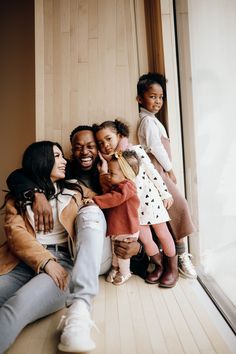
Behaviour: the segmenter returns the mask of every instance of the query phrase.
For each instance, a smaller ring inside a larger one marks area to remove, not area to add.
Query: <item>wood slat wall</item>
[[[119,117],[126,121],[131,127],[131,139],[135,141],[136,128],[138,119],[138,107],[136,103],[136,85],[139,74],[139,57],[141,57],[142,71],[147,63],[146,41],[142,41],[137,49],[137,37],[136,24],[142,27],[142,37],[145,30],[143,0],[136,1],[132,0],[37,0],[35,4],[36,34],[36,132],[37,140],[44,139],[52,139],[61,142],[64,148],[69,152],[69,135],[72,129],[81,124],[89,124]]]

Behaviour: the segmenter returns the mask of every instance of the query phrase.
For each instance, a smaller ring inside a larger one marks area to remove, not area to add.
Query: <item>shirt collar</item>
[[[149,116],[154,117],[152,118],[156,118],[155,114],[154,114],[142,107],[140,109],[140,117],[141,119],[148,115]]]

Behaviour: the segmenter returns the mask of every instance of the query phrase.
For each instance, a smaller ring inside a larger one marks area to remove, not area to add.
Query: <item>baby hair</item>
[[[140,162],[139,158],[137,154],[134,150],[126,150],[121,153],[121,155],[127,162],[130,166],[134,172],[136,176],[137,176],[139,172],[139,168]],[[112,157],[112,160],[117,160],[117,156],[115,153]]]
[[[153,73],[149,72],[148,74],[145,74],[141,76],[140,77],[137,84],[137,90],[138,96],[140,96],[142,97],[144,93],[148,90],[150,86],[154,84],[158,84],[162,87],[164,99],[166,98],[166,84],[167,80],[166,79],[162,74],[158,73]]]
[[[116,133],[117,133],[124,137],[129,137],[129,126],[117,119],[113,121],[106,121],[100,124],[101,125],[93,124],[93,127],[92,125],[95,134],[99,131],[103,129],[109,128]]]

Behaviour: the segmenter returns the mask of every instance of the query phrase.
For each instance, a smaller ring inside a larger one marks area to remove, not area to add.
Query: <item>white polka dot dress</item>
[[[166,209],[163,204],[162,200],[167,199],[171,197],[171,195],[168,191],[166,186],[162,178],[158,172],[154,167],[145,151],[141,145],[131,145],[128,150],[134,150],[137,154],[140,160],[140,168],[139,173],[135,181],[137,188],[138,195],[140,200],[139,216],[140,220],[140,225],[148,225],[157,224],[169,221],[170,218]]]

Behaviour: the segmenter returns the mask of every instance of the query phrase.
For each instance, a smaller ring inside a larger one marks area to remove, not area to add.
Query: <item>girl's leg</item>
[[[130,270],[130,259],[126,259],[118,258],[119,270],[120,274],[124,276],[126,276],[130,274],[131,273]]]
[[[118,257],[116,255],[114,251],[114,240],[116,239],[112,239],[112,268],[117,269],[119,269]]]
[[[169,257],[172,257],[176,255],[175,243],[174,242],[172,236],[169,231],[167,226],[166,223],[162,223],[153,225],[152,226],[162,246],[164,254]]]
[[[114,250],[114,241],[112,238],[111,242],[112,248],[112,266],[106,278],[106,281],[112,283],[113,283],[114,280],[116,275],[117,275],[119,269],[118,258],[115,253]]]
[[[152,225],[155,232],[159,239],[162,246],[164,255],[163,256],[163,262],[164,270],[162,275],[159,280],[159,286],[169,288],[174,287],[178,279],[178,274],[177,259],[175,245],[172,237],[167,227],[166,223],[160,223],[162,224],[158,224]]]
[[[145,249],[145,251],[150,258],[150,262],[154,264],[155,266],[154,270],[152,272],[148,272],[146,277],[145,280],[147,283],[154,284],[158,283],[160,277],[161,277],[163,270],[162,259],[162,255],[159,251],[158,247],[154,241],[153,240],[151,230],[149,226],[150,225],[141,225],[140,228],[140,236],[139,238],[143,244]]]
[[[112,240],[112,270],[110,271],[113,271],[113,282],[115,277],[118,272],[119,271],[121,275],[126,275],[130,273],[130,259],[126,259],[118,258],[115,253],[114,250],[114,244],[115,240],[123,241],[130,235],[113,235],[115,236],[111,236]]]
[[[144,246],[145,251],[148,256],[152,256],[160,252],[159,251],[157,244],[153,241],[151,230],[149,225],[140,225],[140,231],[139,238],[140,240]]]
[[[120,285],[127,281],[131,276],[130,265],[130,259],[124,259],[117,257],[118,264],[119,268],[119,272],[115,277],[113,283],[115,285]],[[138,232],[134,234],[129,234],[125,235],[125,234],[113,237],[113,240],[117,240],[121,241],[132,242],[132,239],[137,240],[139,235],[139,232]]]
[[[115,285],[121,285],[127,281],[131,276],[132,275],[130,271],[130,259],[124,259],[118,258],[119,270],[119,271],[115,277],[113,283]]]

